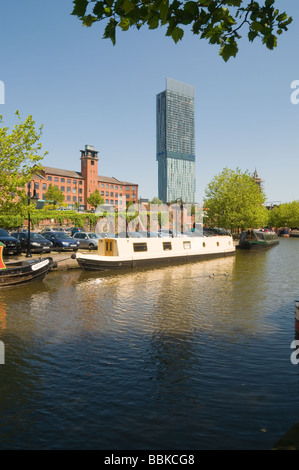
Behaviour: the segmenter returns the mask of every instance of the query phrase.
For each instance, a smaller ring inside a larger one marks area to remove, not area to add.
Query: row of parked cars
[[[77,251],[80,246],[80,242],[64,231],[45,231],[41,233],[30,231],[30,251],[33,253],[48,253],[52,251],[64,251],[68,250]],[[16,254],[17,255],[27,251],[28,247],[28,231],[9,232],[3,229],[0,229],[0,240],[4,245],[4,255]]]
[[[117,234],[109,233],[101,233],[87,232],[78,228],[67,229],[69,230],[55,230],[51,229],[45,230],[40,233],[33,231],[30,232],[30,251],[33,253],[48,253],[52,251],[77,251],[79,248],[92,250],[97,248],[99,238],[112,238],[117,237],[121,238],[168,237],[181,237],[187,235],[173,230],[161,229],[155,232],[147,231],[125,231]],[[21,231],[9,232],[0,228],[0,241],[5,245],[4,250],[4,254],[20,254],[27,251],[28,247],[28,231]],[[212,236],[220,233],[208,232],[204,230],[204,236]],[[189,236],[196,235],[196,233],[189,232]]]

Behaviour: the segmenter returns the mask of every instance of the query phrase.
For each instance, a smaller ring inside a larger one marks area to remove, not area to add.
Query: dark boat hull
[[[35,282],[42,281],[48,273],[54,266],[53,259],[49,257],[39,260],[35,260],[23,261],[12,263],[6,263],[6,269],[0,270],[0,288],[12,287],[16,286],[30,283]]]
[[[267,242],[263,242],[245,241],[239,243],[238,248],[243,249],[249,249],[251,250],[262,249],[266,250],[278,245],[279,243],[279,241]]]
[[[160,266],[175,265],[201,261],[228,256],[235,255],[235,252],[231,252],[227,252],[206,254],[201,254],[189,256],[181,256],[157,258],[134,259],[110,261],[100,260],[96,260],[85,258],[77,258],[77,262],[82,269],[86,271],[105,271],[127,269],[132,269],[140,267],[151,267]]]

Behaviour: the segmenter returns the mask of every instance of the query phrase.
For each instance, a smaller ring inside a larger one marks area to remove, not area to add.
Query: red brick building
[[[81,150],[81,172],[54,168],[50,167],[46,167],[39,173],[40,177],[37,176],[32,180],[36,191],[36,195],[40,200],[44,200],[44,196],[50,184],[59,188],[63,193],[65,198],[64,202],[68,204],[68,208],[72,209],[75,203],[79,203],[80,209],[85,210],[91,209],[87,202],[87,198],[97,189],[103,198],[105,203],[110,205],[117,206],[124,209],[128,202],[138,203],[138,184],[116,179],[115,177],[98,176],[98,153],[93,146],[86,145],[84,150]]]

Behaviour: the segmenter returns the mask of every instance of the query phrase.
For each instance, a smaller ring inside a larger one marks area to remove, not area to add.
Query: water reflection
[[[6,349],[6,366],[0,368],[0,448],[145,448],[254,448],[270,448],[278,436],[258,432],[262,428],[272,429],[276,433],[293,421],[298,399],[298,372],[290,360],[290,344],[294,337],[294,298],[299,297],[296,270],[299,260],[297,245],[283,241],[278,248],[264,253],[239,252],[233,257],[185,265],[116,273],[83,273],[79,270],[51,273],[44,282],[18,290],[18,297],[11,291],[0,291],[0,326]]]
[[[6,329],[7,325],[7,307],[6,303],[2,302],[0,302],[0,334]]]

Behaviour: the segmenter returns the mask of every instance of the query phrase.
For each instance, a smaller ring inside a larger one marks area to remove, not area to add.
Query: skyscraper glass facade
[[[157,149],[156,158],[158,162],[158,197],[164,202],[170,202],[181,198],[184,203],[194,203],[196,187],[195,160],[194,113],[194,87],[168,78],[166,82],[166,90],[158,94],[156,98]]]

